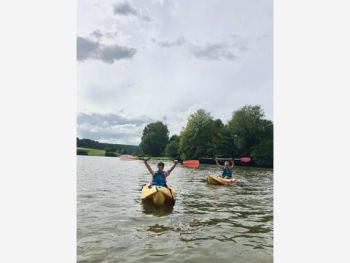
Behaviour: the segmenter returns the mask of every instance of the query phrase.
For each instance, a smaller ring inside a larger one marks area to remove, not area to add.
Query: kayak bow
[[[142,202],[145,202],[152,203],[157,206],[168,205],[173,205],[175,204],[176,194],[175,190],[171,187],[157,186],[145,185],[142,189],[141,194],[141,198]]]
[[[209,184],[222,185],[231,185],[236,183],[238,181],[234,178],[230,179],[226,179],[220,176],[212,174],[213,175],[208,175],[207,180],[207,181]]]

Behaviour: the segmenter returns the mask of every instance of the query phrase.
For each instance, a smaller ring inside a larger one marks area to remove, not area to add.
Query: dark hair
[[[159,162],[157,165],[157,166],[161,166],[164,167],[164,163],[163,162]]]

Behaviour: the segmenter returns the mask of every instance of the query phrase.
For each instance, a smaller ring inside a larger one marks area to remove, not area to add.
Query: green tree
[[[142,138],[141,140],[140,147],[143,153],[147,155],[157,156],[161,156],[168,142],[169,138],[169,132],[167,126],[162,123],[163,122],[157,121],[159,122],[154,122],[149,124],[144,128]]]
[[[116,151],[115,147],[106,147],[105,150],[105,152],[115,152]]]
[[[81,149],[77,149],[77,155],[88,155],[88,151],[86,150]]]
[[[106,150],[105,155],[105,156],[112,157],[117,157],[117,154],[114,152],[107,152]]]
[[[223,123],[220,119],[217,119],[213,121],[213,134],[212,132],[213,144],[212,146],[213,150],[213,154],[216,156],[221,156],[225,155],[224,143],[225,137],[225,127]]]
[[[253,106],[245,106],[238,110],[234,112],[231,120],[229,121],[228,126],[230,133],[230,137],[234,139],[234,143],[237,147],[237,153],[240,155],[249,155],[252,151],[254,146],[260,143],[261,139],[262,127],[264,127],[265,121],[263,119],[264,115],[263,111],[259,105]]]
[[[179,149],[180,141],[180,137],[177,135],[173,135],[170,139],[168,143],[165,148],[165,155],[174,159],[180,159],[180,153]]]
[[[271,139],[266,139],[256,146],[254,146],[251,156],[258,167],[259,166],[263,166],[272,167],[273,165],[273,140]]]
[[[230,131],[230,130],[227,124],[220,129],[218,133],[218,137],[219,137],[215,143],[215,156],[222,157],[235,157],[237,156],[237,152],[238,150],[236,144],[235,146],[235,141],[234,136]]]
[[[216,136],[215,134],[216,128],[215,123],[211,115],[203,109],[199,109],[199,110],[190,116],[186,126],[182,132],[180,138],[180,148],[181,158],[184,159],[201,158],[199,157],[213,156]]]
[[[260,123],[261,127],[260,125],[259,143],[256,145],[254,145],[251,154],[252,157],[255,161],[256,165],[261,166],[265,166],[272,167],[273,165],[273,125],[271,121],[267,120],[264,120]]]
[[[261,166],[273,166],[273,125],[272,121],[264,119],[264,112],[258,104],[254,106],[245,106],[233,113],[232,119],[228,122],[229,137],[232,138],[236,147],[236,156],[243,156],[247,155],[252,157],[256,165]]]

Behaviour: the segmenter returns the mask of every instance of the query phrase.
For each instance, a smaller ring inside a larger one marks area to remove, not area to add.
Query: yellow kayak
[[[231,185],[236,183],[238,181],[234,178],[230,179],[226,179],[220,176],[214,174],[212,175],[208,175],[207,180],[209,184],[224,185]]]
[[[174,189],[172,187],[154,186],[146,185],[142,188],[141,195],[141,199],[143,202],[147,202],[152,203],[157,206],[160,206],[168,204],[174,205],[176,197],[176,193]]]

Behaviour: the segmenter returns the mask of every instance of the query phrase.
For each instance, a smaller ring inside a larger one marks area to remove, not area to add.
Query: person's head
[[[160,162],[157,164],[158,170],[162,171],[164,168],[164,163],[162,162]]]
[[[230,162],[231,161],[225,161],[224,165],[227,167],[229,167],[231,165]]]

